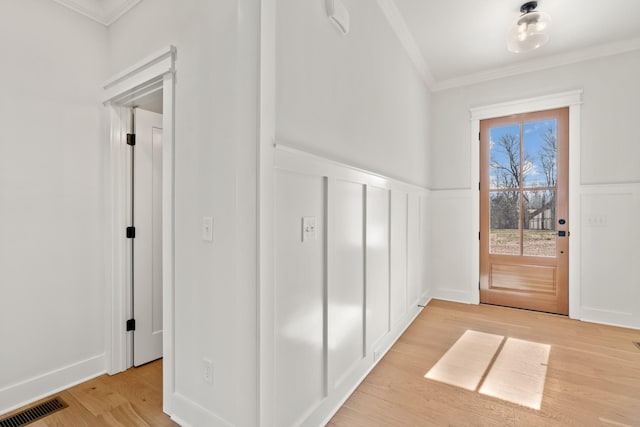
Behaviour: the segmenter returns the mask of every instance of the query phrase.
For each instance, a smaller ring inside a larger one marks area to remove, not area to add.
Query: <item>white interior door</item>
[[[137,108],[135,116],[136,140],[134,162],[133,209],[135,232],[133,255],[133,312],[136,323],[134,333],[133,360],[136,367],[162,357],[162,325],[163,321],[162,308],[162,115]]]

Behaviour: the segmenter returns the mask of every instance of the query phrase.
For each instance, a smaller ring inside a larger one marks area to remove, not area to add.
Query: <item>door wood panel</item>
[[[544,266],[531,266],[500,264],[492,264],[491,269],[491,274],[490,289],[503,289],[517,292],[521,291],[535,293],[541,293],[554,295],[557,291],[556,282],[556,268],[552,266],[548,267]]]

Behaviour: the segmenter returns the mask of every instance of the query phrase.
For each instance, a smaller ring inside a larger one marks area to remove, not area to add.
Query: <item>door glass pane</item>
[[[557,182],[557,121],[554,119],[527,123],[523,124],[523,187],[555,187]]]
[[[518,188],[520,185],[520,128],[518,124],[506,126],[491,128],[490,131],[490,188],[494,189],[513,188]]]
[[[520,220],[519,215],[519,192],[514,191],[501,192],[490,192],[490,254],[516,255],[520,255],[521,253],[519,224]]]
[[[556,257],[556,191],[552,190],[543,190],[541,191],[525,191],[523,194],[523,205],[524,209],[523,216],[523,255],[527,256]]]

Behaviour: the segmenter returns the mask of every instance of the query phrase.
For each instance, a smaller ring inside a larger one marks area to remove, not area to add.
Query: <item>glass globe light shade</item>
[[[549,37],[546,31],[551,23],[549,15],[542,12],[533,11],[522,15],[518,18],[514,25],[509,32],[507,40],[507,47],[509,51],[516,53],[524,52],[536,49],[542,46],[548,42]]]

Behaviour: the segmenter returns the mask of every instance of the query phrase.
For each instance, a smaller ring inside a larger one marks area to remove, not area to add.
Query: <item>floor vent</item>
[[[0,419],[0,427],[21,427],[29,424],[56,412],[69,406],[65,402],[58,397],[56,397],[40,404],[5,418]]]
[[[640,342],[633,342],[633,343],[640,351]]]

